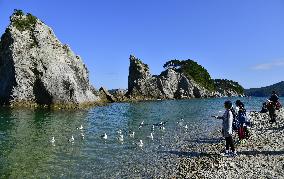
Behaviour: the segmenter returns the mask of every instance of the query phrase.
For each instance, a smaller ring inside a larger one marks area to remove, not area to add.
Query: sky
[[[3,34],[9,23],[9,18],[14,9],[20,9],[36,16],[53,29],[56,35],[61,42],[69,45],[74,52],[82,57],[83,61],[88,66],[91,83],[97,88],[103,86],[109,89],[126,88],[128,83],[129,55],[133,54],[145,63],[149,65],[151,73],[155,76],[163,71],[163,63],[173,59],[185,60],[192,59],[207,69],[213,79],[219,78],[237,81],[245,88],[261,87],[270,85],[284,80],[284,0],[278,0],[158,0],[53,0],[0,0],[0,34]]]

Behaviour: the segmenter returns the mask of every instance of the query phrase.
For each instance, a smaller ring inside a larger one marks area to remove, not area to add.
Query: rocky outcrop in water
[[[140,99],[179,99],[216,97],[227,96],[237,96],[241,94],[233,89],[220,89],[216,91],[209,90],[199,84],[192,79],[187,77],[184,73],[178,71],[173,68],[169,68],[161,73],[160,75],[156,76],[151,75],[148,65],[144,64],[141,60],[131,55],[130,58],[130,63],[128,81],[128,91],[127,95],[131,98]]]
[[[23,12],[18,10],[10,18],[11,23],[1,37],[0,48],[0,98],[1,104],[6,104],[28,102],[45,105],[61,103],[70,103],[75,104],[92,103],[100,99],[94,93],[94,88],[90,85],[88,71],[81,58],[72,51],[69,46],[60,42],[56,37],[52,29],[37,18],[29,14],[25,15]]]
[[[107,102],[114,102],[118,100],[111,94],[109,92],[106,88],[102,87],[99,89],[99,91],[101,100]]]

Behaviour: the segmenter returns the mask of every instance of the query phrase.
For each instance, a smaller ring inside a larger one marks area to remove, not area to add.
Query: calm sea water
[[[146,171],[148,167],[154,167],[161,164],[155,163],[155,159],[169,151],[179,150],[182,145],[197,141],[201,138],[206,138],[213,131],[220,127],[221,122],[210,117],[212,115],[220,115],[224,112],[223,103],[226,99],[207,99],[175,100],[157,101],[133,103],[115,103],[107,106],[73,112],[65,111],[33,110],[0,109],[0,178],[6,177],[15,178],[31,177],[42,178],[118,178],[132,175],[123,169],[130,167],[132,168],[144,166]],[[242,98],[248,111],[257,110],[261,110],[261,105],[265,98]],[[166,122],[164,130],[156,126],[153,131],[152,125],[163,121]],[[124,137],[123,142],[118,140],[118,130],[121,130]],[[108,136],[107,140],[100,138],[105,132]],[[132,131],[136,132],[134,138],[128,136]],[[139,125],[144,120],[144,125],[139,130]],[[137,145],[141,139],[144,146]],[[149,138],[151,131],[153,134],[153,140]],[[51,142],[52,137],[55,137],[55,143]],[[74,141],[69,141],[73,135]],[[77,129],[82,125],[84,129]],[[238,98],[230,98],[234,101]]]

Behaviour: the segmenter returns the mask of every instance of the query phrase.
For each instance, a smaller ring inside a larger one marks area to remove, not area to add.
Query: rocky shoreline
[[[124,165],[119,172],[118,176],[122,177],[143,178],[210,178],[214,179],[221,178],[226,178],[230,179],[234,178],[238,179],[251,178],[283,178],[284,174],[284,109],[277,111],[277,123],[271,124],[270,125],[268,113],[263,114],[258,112],[250,112],[248,113],[253,124],[252,128],[250,129],[251,135],[245,144],[239,144],[236,132],[234,135],[235,146],[237,150],[238,154],[236,157],[231,156],[227,157],[222,156],[220,152],[224,152],[225,142],[221,135],[221,126],[211,132],[208,137],[204,138],[188,139],[182,137],[176,141],[184,141],[179,144],[172,144],[172,146],[167,146],[173,150],[162,151],[158,150],[158,155],[152,158],[146,159],[142,162],[135,162],[135,166],[131,162]]]
[[[188,152],[193,151],[197,153],[196,157],[183,156],[179,158],[176,176],[178,178],[282,178],[284,174],[284,110],[282,109],[277,112],[277,124],[270,124],[268,114],[262,114],[258,112],[250,112],[249,115],[253,123],[253,127],[251,129],[251,138],[244,144],[237,144],[238,157],[224,157],[219,154],[224,148],[224,140],[216,140],[216,142],[209,142],[195,148],[185,145],[183,150]],[[212,136],[220,136],[220,131],[216,131]],[[237,138],[235,135],[235,142]]]

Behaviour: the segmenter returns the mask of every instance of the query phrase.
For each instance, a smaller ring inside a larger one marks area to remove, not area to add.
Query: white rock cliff
[[[11,23],[1,38],[0,45],[0,100],[2,104],[9,104],[15,102],[21,102],[23,101],[34,102],[38,104],[49,105],[59,103],[72,103],[76,104],[85,103],[90,103],[99,100],[99,96],[95,95],[95,91],[89,82],[88,71],[86,67],[79,56],[74,54],[68,45],[62,44],[56,37],[51,28],[47,26],[41,21],[35,17],[29,14],[14,13],[10,18]]]

